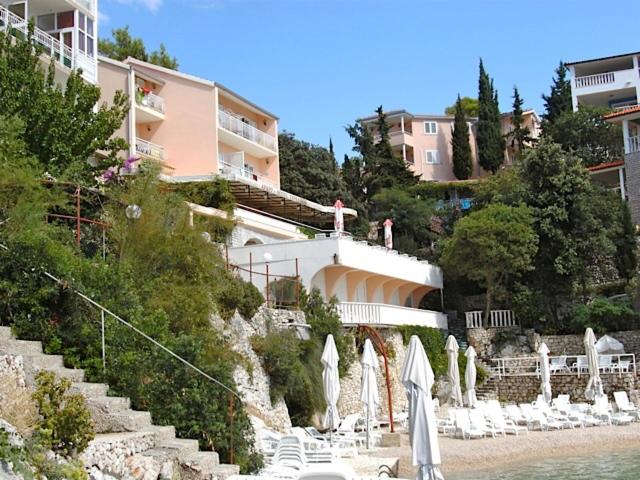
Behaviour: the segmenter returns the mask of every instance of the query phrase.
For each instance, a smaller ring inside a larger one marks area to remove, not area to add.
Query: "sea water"
[[[582,457],[553,458],[490,471],[488,470],[446,476],[446,480],[538,480],[542,479],[573,480],[640,480],[640,451],[635,450],[616,453],[606,453]]]

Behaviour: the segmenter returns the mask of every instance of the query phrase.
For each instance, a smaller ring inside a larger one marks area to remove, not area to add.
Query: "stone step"
[[[27,368],[31,367],[36,370],[43,370],[41,369],[49,370],[52,368],[64,368],[63,357],[60,355],[51,355],[42,354],[38,355],[23,355],[24,366]]]
[[[10,339],[0,339],[0,354],[21,355],[35,355],[43,353],[41,343],[36,341],[30,341]]]
[[[11,331],[11,327],[7,327],[3,326],[1,327],[0,328],[0,340],[7,340],[12,339],[14,338]]]
[[[109,386],[106,384],[97,383],[79,382],[74,382],[71,388],[87,397],[101,397],[106,396]]]
[[[150,413],[146,411],[124,410],[119,412],[111,413],[105,416],[105,426],[99,429],[103,432],[109,431],[114,432],[133,432],[145,430],[152,425]]]
[[[158,446],[158,448],[169,450],[175,451],[175,458],[180,460],[184,460],[188,455],[199,452],[199,444],[197,440],[189,439],[181,439],[176,438],[168,440],[161,442]]]
[[[220,464],[214,468],[210,477],[217,480],[225,480],[230,477],[234,475],[239,475],[239,465]]]
[[[52,372],[58,377],[65,378],[69,379],[72,382],[84,382],[84,370],[80,369],[76,369],[61,367],[55,367],[51,368],[42,368],[38,370],[44,370]]]
[[[97,397],[93,397],[87,398],[87,402],[90,406],[92,405],[96,405],[100,407],[105,411],[109,413],[115,413],[124,411],[130,409],[131,405],[130,399],[127,397],[125,397],[95,396]]]
[[[223,465],[219,464],[219,459],[216,452],[198,452],[188,455],[180,464],[180,471],[182,480],[191,480],[227,478],[232,475],[239,473],[239,468],[236,466]]]
[[[152,425],[142,430],[145,431],[151,432],[155,435],[156,441],[156,446],[163,442],[171,440],[176,438],[175,433],[175,427],[171,425],[172,426],[162,426]]]

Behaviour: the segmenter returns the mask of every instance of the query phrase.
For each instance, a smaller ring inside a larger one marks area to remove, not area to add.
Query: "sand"
[[[640,423],[635,423],[628,426],[616,426],[584,428],[569,430],[538,432],[534,431],[526,435],[470,440],[455,439],[447,437],[439,437],[442,460],[441,468],[444,474],[474,471],[502,467],[513,464],[525,463],[538,459],[553,457],[583,456],[598,452],[615,450],[640,449]],[[408,436],[403,434],[402,447],[373,449],[369,452],[361,452],[361,457],[366,455],[371,456],[371,463],[380,464],[386,459],[392,460],[399,459],[399,476],[403,478],[415,478],[416,470],[411,464],[411,453]],[[360,468],[355,467],[363,473],[363,465],[367,463],[363,457],[358,462]]]

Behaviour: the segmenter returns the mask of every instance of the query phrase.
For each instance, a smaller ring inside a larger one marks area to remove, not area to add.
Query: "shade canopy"
[[[469,346],[466,351],[465,354],[467,361],[465,372],[465,380],[466,392],[465,396],[466,402],[469,407],[475,407],[477,402],[475,387],[477,374],[477,370],[475,364],[476,352],[473,346]]]
[[[463,401],[460,383],[460,376],[458,364],[458,357],[459,347],[454,335],[449,335],[446,343],[446,347],[448,362],[448,369],[447,373],[449,392],[449,402],[455,406],[463,406]]]
[[[624,346],[621,342],[614,338],[607,335],[603,335],[595,344],[596,349],[599,354],[624,354]]]
[[[324,419],[324,427],[330,430],[334,430],[338,427],[340,420],[337,408],[337,404],[340,393],[340,388],[338,368],[339,357],[333,336],[329,334],[326,339],[321,361],[323,368],[323,387],[324,395],[327,407]]]
[[[540,365],[541,389],[541,393],[543,398],[546,403],[550,403],[552,398],[552,393],[550,379],[550,369],[548,353],[550,352],[545,342],[543,342],[540,346],[538,350]]]
[[[362,370],[361,392],[360,399],[362,403],[365,414],[371,420],[375,419],[377,408],[380,403],[376,377],[376,372],[379,368],[378,359],[370,339],[366,339],[361,360]]]
[[[434,374],[422,344],[417,336],[413,335],[410,340],[409,346],[401,374],[401,380],[407,393],[409,408],[409,432],[412,449],[412,462],[414,466],[419,466],[417,480],[445,480],[439,468],[441,461],[440,448],[439,450],[437,424],[431,392],[434,382]]]

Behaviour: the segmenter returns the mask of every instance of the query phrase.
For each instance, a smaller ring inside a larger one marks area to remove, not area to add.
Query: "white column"
[[[406,144],[403,143],[402,146],[402,151],[403,159],[406,164],[407,161],[406,148]]]
[[[626,199],[626,194],[625,179],[624,177],[625,167],[623,166],[619,168],[619,180],[621,197],[624,202]]]
[[[624,119],[622,123],[623,136],[624,148],[624,152],[626,153],[630,153],[629,136],[629,121],[628,119]]]
[[[404,118],[405,117],[401,116],[401,132],[403,132],[403,134],[405,130],[404,123]]]
[[[635,85],[636,93],[636,104],[640,104],[640,67],[639,62],[637,54],[636,56],[633,56],[633,62],[634,78],[636,78],[636,87]]]
[[[572,103],[573,111],[577,111],[578,107],[578,103],[576,91],[576,77],[575,70],[573,66],[570,66],[569,68],[571,75],[571,87]]]

